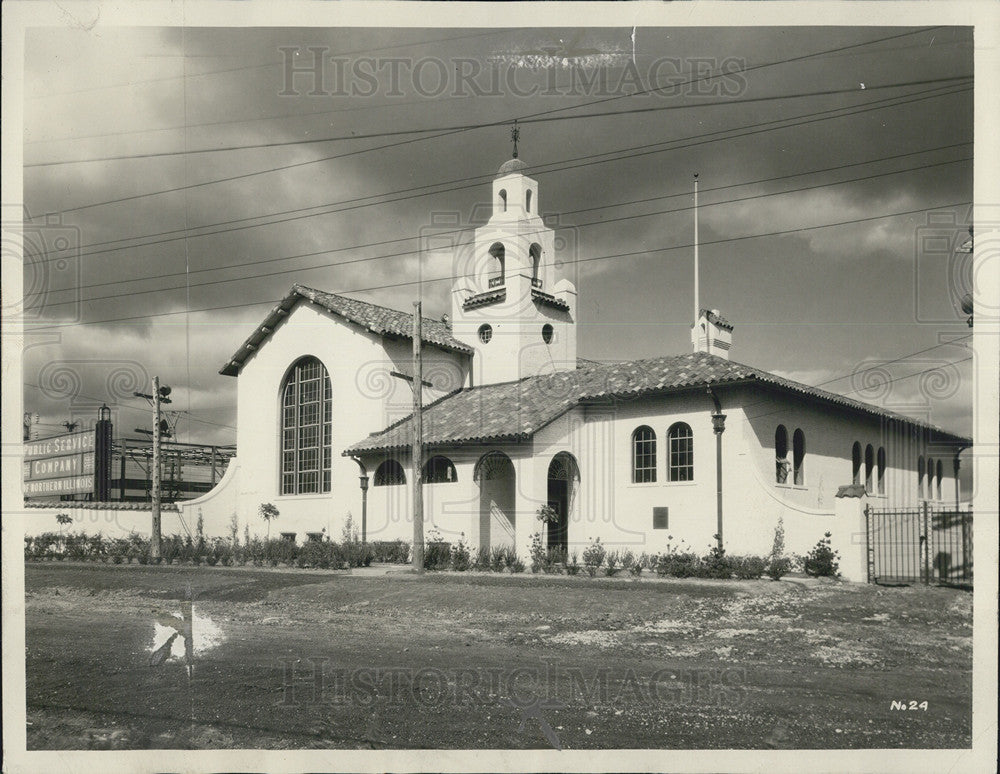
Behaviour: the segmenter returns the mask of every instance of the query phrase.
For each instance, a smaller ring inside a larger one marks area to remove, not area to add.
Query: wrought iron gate
[[[973,577],[972,530],[972,512],[953,509],[936,509],[926,503],[916,508],[879,509],[867,506],[865,510],[867,542],[868,582],[884,584],[915,583],[953,585],[971,585]]]

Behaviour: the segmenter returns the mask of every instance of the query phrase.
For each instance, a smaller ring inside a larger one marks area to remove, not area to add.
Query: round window
[[[489,343],[492,338],[493,333],[491,325],[487,324],[482,324],[478,330],[478,335],[481,342],[485,344]]]
[[[554,329],[551,324],[546,323],[542,329],[542,338],[545,344],[549,344],[552,342]]]

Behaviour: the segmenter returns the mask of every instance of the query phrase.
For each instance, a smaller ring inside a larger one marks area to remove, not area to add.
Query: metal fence
[[[868,582],[881,584],[907,584],[916,583],[948,585],[971,585],[973,578],[972,529],[972,510],[936,509],[925,502],[921,506],[909,508],[879,509],[868,506],[865,511],[866,523],[868,568]]]

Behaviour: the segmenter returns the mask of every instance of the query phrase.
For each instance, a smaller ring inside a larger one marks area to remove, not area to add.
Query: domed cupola
[[[528,165],[516,156],[506,161],[500,166],[496,175],[496,178],[501,178],[514,173],[524,173],[528,166]]]

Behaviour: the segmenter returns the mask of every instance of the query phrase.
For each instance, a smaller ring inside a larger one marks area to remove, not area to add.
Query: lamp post
[[[362,523],[361,530],[361,541],[364,545],[367,540],[367,494],[369,482],[369,476],[363,471],[359,477],[362,496],[362,508],[361,519]]]
[[[716,439],[717,519],[717,538],[719,550],[723,549],[723,497],[722,474],[722,435],[725,429],[726,415],[717,410],[711,417],[713,429]]]

